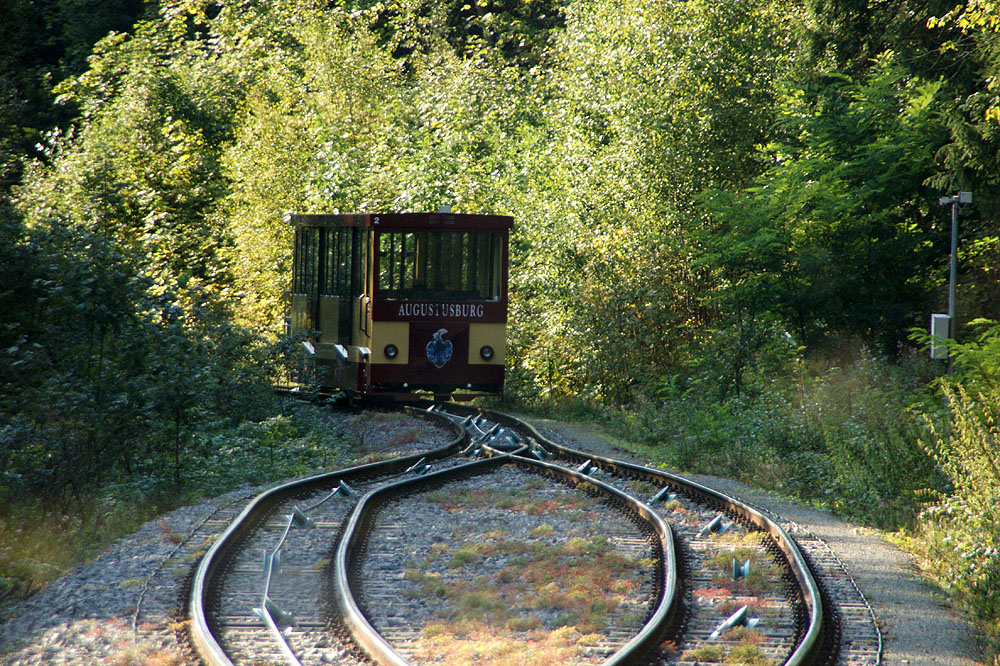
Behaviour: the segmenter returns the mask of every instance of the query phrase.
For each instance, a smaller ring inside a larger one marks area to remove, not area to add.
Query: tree
[[[401,67],[376,43],[366,21],[338,11],[312,11],[288,4],[284,7],[268,7],[268,20],[274,31],[262,30],[263,37],[232,42],[224,66],[235,69],[247,56],[246,49],[260,49],[260,40],[276,40],[258,65],[259,71],[247,83],[235,117],[234,141],[225,148],[223,173],[232,187],[220,204],[234,243],[227,252],[241,300],[237,309],[241,322],[267,330],[272,335],[280,331],[284,292],[289,286],[293,230],[282,220],[285,211],[352,211],[384,207],[379,175],[401,158],[381,152],[398,106]]]
[[[6,215],[3,252],[20,275],[8,283],[19,291],[3,298],[15,304],[4,312],[5,357],[1,372],[0,412],[13,424],[2,433],[11,455],[2,460],[4,479],[21,488],[66,488],[75,493],[125,474],[165,481],[163,469],[174,469],[174,483],[183,481],[181,462],[195,442],[197,432],[234,416],[253,416],[261,403],[247,399],[264,378],[256,371],[259,339],[230,323],[227,268],[220,250],[229,240],[214,211],[227,183],[218,177],[221,142],[230,136],[235,80],[216,67],[219,58],[198,28],[209,20],[202,6],[191,2],[165,4],[162,17],[138,24],[134,35],[112,35],[101,42],[87,71],[61,85],[58,91],[81,110],[76,127],[52,133],[43,159],[31,163]]]
[[[939,262],[945,237],[940,228],[942,220],[926,182],[934,172],[934,152],[945,140],[945,129],[936,114],[939,85],[908,77],[888,53],[865,81],[857,83],[842,77],[839,83],[791,90],[784,100],[781,119],[783,139],[768,148],[772,166],[749,188],[735,195],[713,191],[705,197],[711,223],[702,232],[703,264],[719,271],[720,295],[729,307],[772,310],[782,315],[805,344],[816,342],[829,333],[856,335],[892,354],[908,327],[925,318],[935,281],[932,269]]]
[[[86,70],[88,56],[92,46],[111,31],[127,31],[144,10],[142,0],[11,0],[0,6],[0,193],[5,193],[21,178],[21,160],[39,156],[34,147],[41,142],[44,133],[69,122],[74,114],[74,109],[54,105],[52,86],[66,77]]]
[[[765,2],[593,2],[585,0],[569,6],[565,31],[555,39],[547,60],[552,71],[544,81],[544,131],[535,131],[525,153],[535,184],[533,207],[524,207],[525,269],[511,276],[520,296],[532,300],[547,324],[529,336],[540,348],[523,350],[518,357],[534,377],[560,376],[567,390],[587,392],[610,401],[628,400],[635,392],[650,392],[662,378],[678,371],[688,345],[692,345],[709,314],[696,297],[703,288],[703,275],[690,264],[694,195],[703,187],[744,183],[763,168],[755,146],[771,136],[775,85],[791,64],[781,13]]]

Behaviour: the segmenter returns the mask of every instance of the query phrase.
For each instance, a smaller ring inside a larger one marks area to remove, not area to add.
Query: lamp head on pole
[[[959,191],[956,195],[943,197],[939,197],[939,205],[944,206],[957,204],[962,205],[968,205],[972,204],[972,193],[968,191]]]

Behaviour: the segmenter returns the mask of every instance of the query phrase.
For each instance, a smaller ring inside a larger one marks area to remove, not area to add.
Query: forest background
[[[281,333],[292,236],[282,212],[436,210],[513,215],[507,407],[596,420],[649,458],[683,470],[728,475],[820,504],[894,535],[980,627],[989,660],[1000,654],[1000,441],[1000,224],[1000,4],[991,0],[551,0],[248,0],[240,3],[197,0],[7,0],[0,13],[0,599],[26,596],[143,519],[206,493],[332,465],[346,443],[324,428],[320,412],[284,402],[269,390],[296,361]],[[937,198],[971,190],[976,204],[961,210],[956,339],[948,341],[956,371],[949,377],[926,353],[929,313],[946,311],[950,217]]]

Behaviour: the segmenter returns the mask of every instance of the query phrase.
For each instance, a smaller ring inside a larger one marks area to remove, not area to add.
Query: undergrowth
[[[342,465],[351,445],[339,424],[328,419],[319,408],[298,404],[290,406],[287,414],[218,430],[195,446],[186,461],[181,486],[174,483],[172,471],[161,477],[150,475],[120,479],[74,493],[57,494],[44,497],[27,495],[11,497],[0,506],[0,602],[8,602],[38,592],[71,568],[92,558],[115,540],[134,531],[147,520],[185,504],[241,487],[302,475]],[[171,539],[170,529],[164,531],[164,538]]]
[[[907,542],[920,556],[923,570],[955,599],[961,607],[968,611],[976,623],[981,637],[996,664],[1000,664],[1000,518],[995,508],[1000,493],[1000,390],[992,386],[971,394],[962,389],[945,389],[951,412],[950,424],[932,428],[926,446],[952,482],[951,493],[938,495],[925,510]]]
[[[915,522],[929,490],[945,491],[949,484],[919,441],[927,426],[920,414],[933,409],[933,393],[926,388],[928,369],[919,361],[895,365],[863,353],[857,360],[845,364],[799,361],[789,366],[787,375],[770,379],[756,390],[722,400],[695,385],[683,388],[676,382],[664,382],[654,394],[637,394],[629,405],[613,407],[574,399],[517,405],[519,409],[560,419],[590,422],[611,434],[623,448],[675,470],[736,478],[757,486],[795,496],[861,522],[884,529],[896,529]]]

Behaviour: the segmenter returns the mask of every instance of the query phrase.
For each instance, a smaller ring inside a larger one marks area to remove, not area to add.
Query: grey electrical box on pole
[[[948,358],[948,352],[947,348],[943,343],[949,336],[949,325],[950,319],[947,314],[932,314],[930,332],[931,336],[930,353],[930,358],[934,360],[944,360]]]

